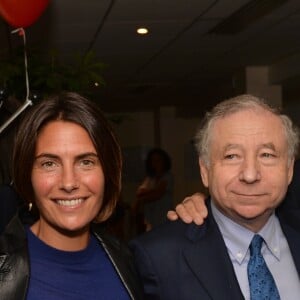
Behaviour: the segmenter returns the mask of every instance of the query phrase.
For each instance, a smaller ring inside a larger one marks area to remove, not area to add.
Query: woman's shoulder
[[[14,249],[20,248],[25,245],[26,238],[26,234],[25,229],[23,224],[17,215],[15,215],[10,221],[5,228],[0,237],[0,251],[3,252],[7,252],[14,251]]]
[[[95,236],[101,243],[106,250],[110,252],[111,251],[118,253],[118,252],[123,255],[131,255],[131,253],[128,247],[127,242],[123,241],[109,232],[106,227],[101,225],[102,224],[93,224],[92,227],[92,231]]]

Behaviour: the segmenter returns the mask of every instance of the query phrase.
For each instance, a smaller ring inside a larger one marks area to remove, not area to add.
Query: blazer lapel
[[[191,244],[185,249],[184,254],[186,261],[190,268],[198,279],[201,285],[205,288],[212,299],[244,299],[241,291],[229,256],[224,242],[220,232],[214,220],[210,219],[205,223],[204,228],[199,237],[199,226],[198,228],[198,232],[193,234],[191,227],[188,236],[195,239],[194,244]]]
[[[131,253],[127,247],[113,238],[108,236],[103,232],[99,231],[96,225],[93,226],[93,231],[95,235],[101,243],[104,249],[111,261],[113,265],[120,277],[127,290],[130,295],[130,298],[134,300],[143,299],[143,295],[142,286],[134,265]]]
[[[289,244],[296,268],[298,272],[298,275],[300,275],[300,254],[299,256],[300,250],[300,246],[299,233],[297,233],[297,239],[292,239],[290,240],[287,235],[287,239]],[[291,240],[291,244],[290,242]]]
[[[294,210],[289,210],[284,214],[280,213],[278,215],[282,229],[288,242],[293,258],[295,265],[299,275],[300,275],[300,254],[299,256],[300,250],[300,215],[298,210],[292,211]]]

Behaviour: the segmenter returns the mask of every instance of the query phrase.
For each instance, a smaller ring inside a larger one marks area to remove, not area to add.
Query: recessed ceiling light
[[[138,28],[137,31],[138,34],[143,35],[148,34],[148,29],[144,27],[140,27],[142,28]]]

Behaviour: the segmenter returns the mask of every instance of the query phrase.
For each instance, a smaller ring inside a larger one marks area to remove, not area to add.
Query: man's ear
[[[206,163],[200,158],[199,159],[199,164],[200,172],[203,184],[207,189],[209,185],[208,182],[208,168]]]
[[[295,161],[294,159],[290,162],[289,166],[288,175],[288,181],[289,185],[291,183],[294,171],[294,165]]]

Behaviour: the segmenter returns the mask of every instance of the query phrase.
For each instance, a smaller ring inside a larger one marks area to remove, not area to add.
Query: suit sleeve
[[[135,264],[142,281],[144,292],[144,300],[153,300],[164,299],[163,295],[161,294],[159,280],[158,276],[151,258],[148,254],[146,249],[137,241],[135,240],[129,243],[131,249],[133,253]]]

